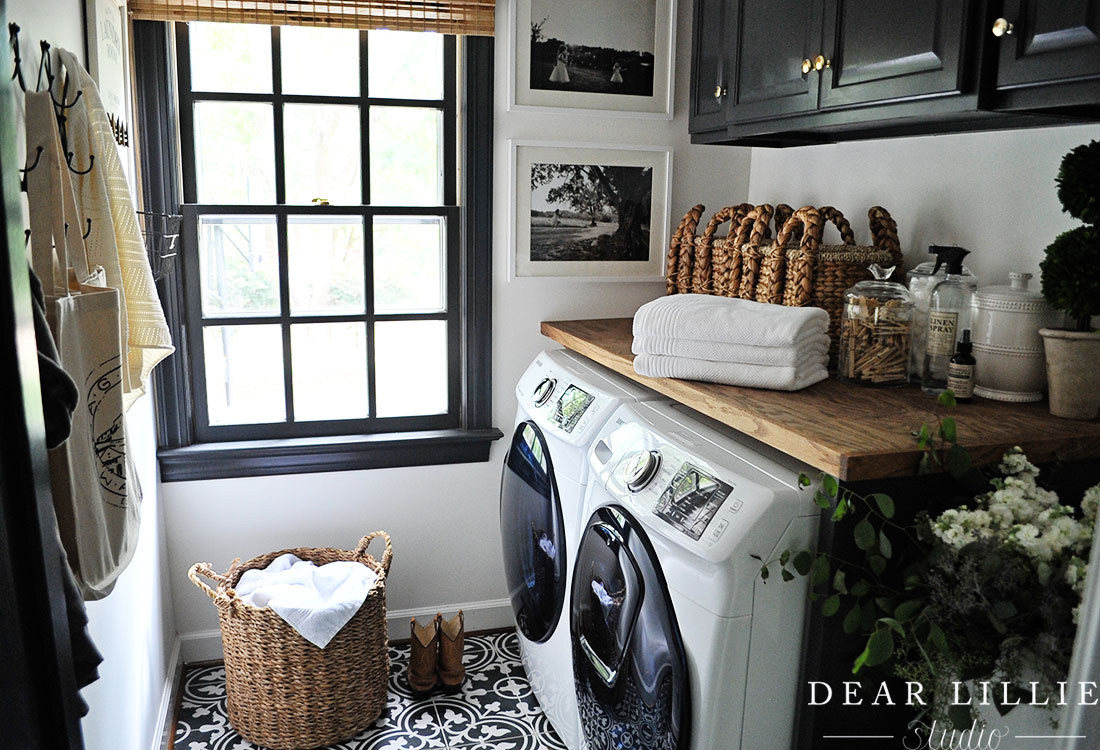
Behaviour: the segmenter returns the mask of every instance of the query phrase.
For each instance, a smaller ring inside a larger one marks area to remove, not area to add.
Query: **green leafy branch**
[[[952,477],[961,478],[971,470],[971,462],[969,454],[958,442],[956,420],[948,415],[938,418],[938,424],[933,427],[926,423],[922,424],[920,430],[912,432],[922,453],[918,468],[919,474],[926,474],[947,471]],[[939,405],[948,408],[954,408],[957,404],[955,394],[949,389],[940,393],[936,401]]]

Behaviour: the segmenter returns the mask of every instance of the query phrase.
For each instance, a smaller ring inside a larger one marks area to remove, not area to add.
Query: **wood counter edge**
[[[633,367],[633,357],[626,357],[564,330],[559,326],[585,322],[577,321],[541,321],[540,328],[542,335],[636,382],[789,455],[819,470],[832,474],[845,481],[855,481],[916,476],[922,452],[914,442],[911,449],[872,450],[855,454],[841,452],[786,427],[745,413],[743,408],[715,409],[701,401],[704,397],[693,391],[692,381],[651,378],[637,374]],[[1100,434],[1088,436],[1066,436],[1053,433],[1015,441],[1006,441],[974,447],[965,445],[975,466],[999,461],[1004,452],[1021,443],[1030,459],[1039,462],[1058,459],[1073,460],[1100,454]]]

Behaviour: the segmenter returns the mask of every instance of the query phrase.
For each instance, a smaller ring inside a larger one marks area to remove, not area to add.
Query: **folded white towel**
[[[812,307],[791,307],[709,295],[691,294],[679,294],[663,297],[643,305],[634,316],[633,329],[634,336],[652,336],[765,346],[788,346],[810,335],[827,333],[830,318],[824,309]]]
[[[288,553],[273,560],[266,568],[249,570],[242,574],[235,590],[244,601],[257,607],[269,607],[304,637],[319,648],[324,648],[358,611],[377,579],[377,574],[365,565],[352,561],[338,561],[319,566]]]
[[[790,346],[760,346],[722,342],[712,342],[695,339],[659,337],[639,335],[634,337],[632,347],[633,354],[654,354],[733,363],[802,367],[827,364],[829,340],[827,335],[815,333],[804,337]]]
[[[788,391],[795,391],[826,379],[828,375],[824,363],[804,368],[720,362],[706,360],[650,354],[640,354],[635,357],[634,368],[638,374],[649,377],[676,378],[718,383],[730,385]]]

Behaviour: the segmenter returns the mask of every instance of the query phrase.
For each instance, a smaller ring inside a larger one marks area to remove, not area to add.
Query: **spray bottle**
[[[933,246],[932,250],[937,256],[936,273],[943,264],[946,268],[946,276],[933,289],[930,303],[922,382],[922,388],[926,393],[938,394],[947,388],[948,367],[951,357],[955,354],[957,341],[963,330],[969,328],[971,293],[969,279],[964,276],[962,261],[969,251],[960,247]]]
[[[914,305],[912,321],[910,359],[910,373],[913,381],[919,384],[922,380],[924,369],[924,360],[928,327],[928,316],[931,303],[931,295],[935,285],[944,279],[945,275],[942,264],[930,260],[919,264],[907,273],[907,283]],[[963,274],[967,279],[972,293],[978,289],[978,277],[973,274],[970,269],[963,265]],[[938,257],[938,252],[943,246],[931,245],[928,252]]]

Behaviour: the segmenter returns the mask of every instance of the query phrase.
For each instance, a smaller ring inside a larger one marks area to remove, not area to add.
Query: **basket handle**
[[[773,207],[769,204],[762,204],[752,208],[745,213],[739,224],[734,241],[739,245],[749,244],[757,245],[769,235],[768,225],[772,217]]]
[[[671,294],[676,292],[677,269],[681,242],[685,227],[694,214],[696,223],[705,207],[701,203],[691,209],[683,216],[671,238],[668,253],[666,259],[666,294]]]
[[[825,206],[818,209],[824,222],[832,223],[839,231],[844,245],[854,246],[856,243],[853,231],[847,219],[840,210],[832,206]]]
[[[205,562],[193,564],[188,571],[188,577],[196,586],[210,597],[218,607],[230,605],[236,597],[235,591],[232,597],[221,590],[212,589],[209,585],[200,579],[200,575],[222,584],[228,584],[228,576],[216,573],[210,564]]]
[[[775,206],[773,217],[777,233],[778,233],[794,213],[795,209],[788,204],[784,203],[780,203]]]
[[[807,257],[816,257],[818,247],[823,231],[823,218],[819,211],[811,206],[804,206],[793,213],[782,226],[776,239],[776,244],[781,247],[786,245],[797,228],[803,229],[799,247],[806,253]]]
[[[366,555],[366,551],[371,542],[378,537],[382,537],[385,542],[385,548],[380,563],[383,569],[383,572],[388,573],[392,557],[392,545],[390,536],[384,531],[379,530],[370,533],[362,537],[354,551],[356,557],[361,558]]]
[[[729,234],[735,234],[742,218],[753,206],[747,203],[744,203],[733,206],[728,206],[715,213],[708,222],[703,235],[706,240],[711,240],[716,233],[719,226],[726,221],[730,222]]]
[[[891,256],[894,266],[900,269],[902,265],[903,259],[897,232],[897,225],[887,210],[880,206],[874,206],[869,209],[868,214],[873,244],[876,249],[888,251]]]
[[[793,213],[791,217],[785,222],[776,239],[776,247],[784,248],[797,228],[802,228],[802,235],[799,242],[799,251],[794,259],[788,259],[787,276],[783,298],[783,304],[790,306],[804,306],[810,303],[813,289],[812,285],[816,264],[818,247],[823,229],[823,220],[819,211],[812,206],[804,206]]]
[[[695,241],[695,233],[704,206],[700,204],[690,210],[685,218],[685,223],[680,241],[679,254],[675,280],[676,290],[680,293],[692,293],[692,284],[694,269]]]

